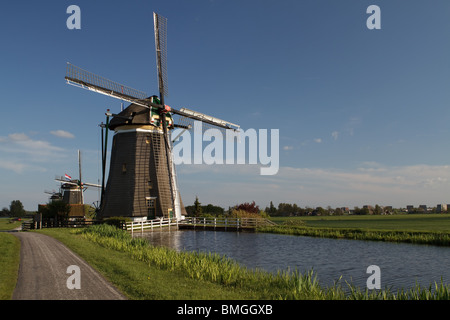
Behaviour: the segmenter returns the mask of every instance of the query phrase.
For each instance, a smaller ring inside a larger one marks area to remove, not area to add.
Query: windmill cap
[[[148,114],[148,109],[144,107],[135,104],[131,104],[126,108],[118,114],[112,118],[109,125],[109,129],[113,130],[119,126],[130,125],[150,125],[150,120]],[[126,118],[132,117],[133,118],[130,120]]]

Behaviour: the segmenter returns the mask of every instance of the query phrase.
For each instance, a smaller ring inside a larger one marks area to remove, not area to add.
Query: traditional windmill
[[[101,186],[96,184],[88,183],[83,182],[82,178],[81,163],[81,153],[79,149],[78,152],[79,179],[74,179],[66,174],[63,178],[63,176],[59,176],[55,177],[55,181],[62,183],[60,187],[61,191],[55,195],[60,195],[59,199],[69,204],[84,204],[84,199],[83,192],[89,187],[93,187],[100,188]]]
[[[130,102],[129,106],[118,114],[107,114],[107,121],[105,127],[115,131],[112,148],[109,174],[106,187],[102,192],[100,211],[101,217],[124,216],[131,217],[135,220],[153,219],[159,217],[175,217],[179,220],[184,210],[178,189],[176,175],[172,157],[170,130],[178,127],[190,130],[193,121],[200,121],[204,124],[225,130],[239,130],[239,126],[204,114],[183,108],[179,110],[171,108],[165,104],[164,98],[168,95],[166,64],[167,43],[166,38],[167,22],[166,18],[154,13],[154,24],[159,96],[149,96],[144,93],[101,77],[67,63],[66,83],[73,85],[122,100]],[[103,171],[105,167],[106,152],[106,143],[103,152]],[[178,123],[175,123],[175,117],[178,117]],[[109,123],[109,115],[113,117]]]
[[[48,191],[50,190],[45,190],[44,193],[49,194],[50,194],[49,201],[50,202],[58,201],[62,201],[62,197],[63,198],[61,190],[58,193],[56,190]]]

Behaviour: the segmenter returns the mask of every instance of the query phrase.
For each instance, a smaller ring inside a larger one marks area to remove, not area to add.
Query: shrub
[[[114,226],[118,228],[122,229],[124,224],[127,222],[129,222],[132,220],[128,217],[111,217],[103,220],[103,222],[107,224],[108,225]]]
[[[256,204],[254,200],[252,203],[245,203],[237,205],[232,209],[236,210],[240,210],[248,212],[248,213],[259,214],[260,209],[259,208]]]
[[[259,215],[259,211],[258,213],[254,213],[243,210],[237,209],[233,209],[231,212],[230,217],[233,218],[261,218],[261,216]]]

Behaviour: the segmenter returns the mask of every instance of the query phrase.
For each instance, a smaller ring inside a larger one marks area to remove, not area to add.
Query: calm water
[[[417,283],[426,287],[435,281],[440,282],[441,277],[446,284],[450,279],[450,248],[421,245],[402,244],[367,241],[316,238],[262,233],[249,233],[181,230],[181,231],[162,232],[156,231],[144,233],[144,237],[148,239],[154,245],[166,246],[177,250],[215,252],[229,257],[250,268],[260,268],[271,272],[279,270],[294,269],[304,272],[312,269],[316,272],[321,285],[329,286],[342,275],[342,281],[346,280],[360,287],[365,289],[367,278],[371,275],[366,273],[367,267],[371,265],[378,265],[381,270],[381,288],[389,287],[393,289],[413,287]]]

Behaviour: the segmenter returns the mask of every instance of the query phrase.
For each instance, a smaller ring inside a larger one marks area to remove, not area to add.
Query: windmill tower
[[[167,20],[154,12],[154,20],[155,40],[159,96],[149,96],[142,92],[104,78],[77,67],[68,62],[65,80],[69,84],[130,102],[129,106],[118,114],[111,114],[112,120],[104,126],[114,132],[108,180],[101,200],[100,213],[101,217],[126,216],[131,217],[135,220],[141,220],[152,219],[160,217],[180,219],[184,210],[178,188],[175,167],[172,160],[172,148],[170,136],[170,131],[175,128],[191,129],[193,121],[200,121],[205,125],[204,129],[210,126],[224,130],[239,130],[239,126],[201,113],[182,108],[178,110],[171,108],[165,104],[165,98],[168,94],[166,64],[166,40]],[[106,149],[102,154],[105,161]],[[179,121],[174,123],[177,116]]]

